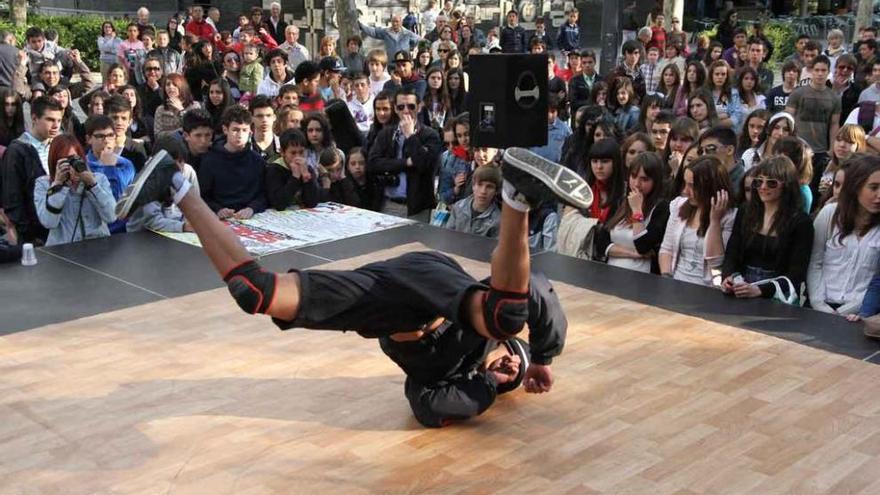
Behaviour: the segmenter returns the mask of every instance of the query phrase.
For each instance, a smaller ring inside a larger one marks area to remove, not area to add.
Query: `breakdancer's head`
[[[496,380],[498,393],[502,394],[518,388],[522,382],[529,364],[529,345],[521,339],[515,337],[506,341],[500,342],[497,348],[487,356],[486,367],[487,373],[492,373]]]

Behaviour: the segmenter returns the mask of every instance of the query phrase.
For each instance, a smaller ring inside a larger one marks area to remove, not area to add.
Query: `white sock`
[[[173,200],[174,204],[179,204],[185,196],[191,187],[191,183],[185,178],[181,172],[176,172],[172,178],[172,184]]]
[[[505,179],[502,186],[502,200],[512,208],[518,211],[525,213],[530,210],[530,205],[515,198],[517,192],[514,186]]]

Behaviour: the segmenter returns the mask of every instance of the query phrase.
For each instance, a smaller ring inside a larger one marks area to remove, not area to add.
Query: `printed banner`
[[[248,252],[252,255],[258,257],[315,244],[338,240],[414,223],[414,221],[336,203],[321,203],[314,208],[282,211],[268,210],[259,214],[248,220],[232,220],[224,221],[237,235]],[[156,232],[166,237],[195,246],[202,247],[196,233],[180,233]]]

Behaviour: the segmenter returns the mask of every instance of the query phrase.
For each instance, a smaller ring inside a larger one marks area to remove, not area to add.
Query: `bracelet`
[[[673,274],[668,272],[666,273],[662,273],[661,276],[664,277],[669,278],[673,278]]]

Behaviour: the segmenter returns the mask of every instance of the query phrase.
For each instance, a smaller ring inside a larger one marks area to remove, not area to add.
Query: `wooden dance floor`
[[[382,354],[376,341],[336,332],[278,331],[267,318],[243,315],[224,289],[209,290],[1,336],[0,344],[0,494],[343,494],[410,493],[661,494],[880,493],[880,367],[851,357],[556,282],[571,325],[565,351],[552,365],[557,382],[550,394],[528,395],[520,390],[502,397],[482,417],[439,430],[424,429],[413,418],[403,394],[404,374]],[[325,265],[347,269],[425,246],[408,244]],[[488,274],[488,264],[459,257],[464,267],[479,277]]]

